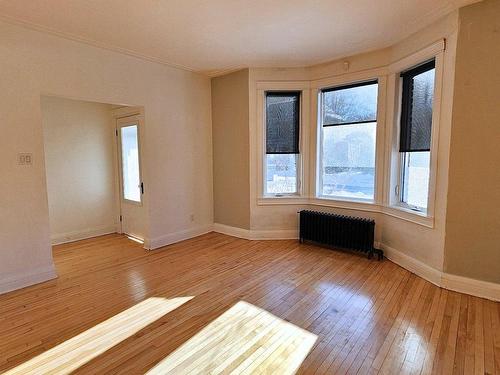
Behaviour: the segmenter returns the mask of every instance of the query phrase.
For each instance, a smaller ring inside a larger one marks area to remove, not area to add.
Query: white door
[[[145,211],[144,204],[144,186],[141,175],[141,156],[140,141],[142,121],[140,116],[131,116],[129,117],[117,119],[116,132],[118,143],[118,152],[120,184],[121,222],[121,228],[122,232],[138,239],[144,240],[145,233],[144,226]]]

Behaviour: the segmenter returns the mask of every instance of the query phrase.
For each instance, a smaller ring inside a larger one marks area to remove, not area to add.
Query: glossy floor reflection
[[[79,353],[87,362],[74,370],[72,374],[144,374],[158,366],[169,365],[176,359],[175,370],[192,365],[182,359],[189,347],[200,357],[205,356],[196,345],[208,326],[217,324],[214,335],[225,332],[212,342],[212,334],[202,343],[214,358],[202,357],[201,367],[213,359],[218,367],[234,354],[231,350],[244,350],[254,333],[242,334],[241,329],[252,330],[268,322],[291,322],[290,329],[300,327],[318,337],[297,370],[297,374],[474,374],[500,374],[500,303],[441,289],[387,260],[379,262],[348,253],[322,248],[292,240],[266,241],[249,241],[212,232],[156,251],[145,251],[140,244],[119,235],[110,235],[58,246],[53,251],[59,279],[0,295],[0,373],[10,370],[20,372],[35,361],[42,370],[45,361],[58,362],[47,357],[56,349],[65,362],[78,352],[62,351],[71,340],[82,332],[91,331],[97,324],[122,313],[151,297],[197,296],[133,334],[129,331],[123,333],[124,340],[114,336],[106,345],[94,347],[103,353],[89,360],[86,352]],[[229,324],[224,314],[236,314],[234,308],[242,300],[265,311],[253,317],[253,308],[232,318],[233,324]],[[285,358],[296,346],[288,340],[283,354],[269,354]],[[293,367],[285,360],[270,364],[271,371],[277,363]],[[229,350],[220,344],[229,339],[232,344]],[[255,358],[263,349],[248,352]],[[298,358],[306,353],[306,349],[298,349]],[[154,320],[148,311],[143,317]]]
[[[205,373],[216,374],[222,373],[241,374],[261,373],[294,374],[315,343],[317,336],[277,317],[266,311],[241,300],[149,371],[148,375]]]

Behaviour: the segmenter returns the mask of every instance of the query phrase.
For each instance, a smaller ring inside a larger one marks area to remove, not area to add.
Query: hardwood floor
[[[500,303],[440,289],[389,261],[370,261],[361,256],[300,244],[296,241],[248,241],[214,233],[206,235],[150,252],[123,236],[111,235],[55,247],[54,256],[59,279],[0,296],[0,372],[10,370],[26,373],[28,366],[36,373],[72,371],[93,374],[117,373],[132,374],[150,372],[205,373],[216,363],[219,370],[239,368],[248,371],[278,373],[291,371],[300,364],[298,372],[306,374],[431,374],[500,374]],[[278,366],[295,358],[300,362],[309,350],[306,341],[312,348],[304,361],[284,368]],[[255,340],[255,333],[272,326],[278,334],[262,334]],[[288,324],[289,329],[277,329]]]

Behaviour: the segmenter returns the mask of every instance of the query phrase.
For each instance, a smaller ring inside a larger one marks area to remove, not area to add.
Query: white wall
[[[51,238],[53,243],[60,243],[115,232],[118,221],[116,160],[114,144],[115,140],[113,122],[111,116],[111,105],[53,97],[41,96],[41,103],[47,187]]]
[[[20,287],[55,276],[51,253],[40,96],[46,94],[104,103],[145,106],[144,164],[145,204],[148,208],[147,241],[151,246],[157,246],[209,230],[213,221],[210,81],[207,77],[98,48],[9,24],[0,21],[0,110],[2,114],[0,146],[0,211],[0,292]],[[32,152],[34,160],[31,167],[17,165],[18,152]]]

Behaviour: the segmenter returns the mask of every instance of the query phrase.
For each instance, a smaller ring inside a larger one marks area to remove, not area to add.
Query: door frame
[[[113,112],[113,129],[115,137],[114,145],[115,145],[116,168],[117,190],[118,196],[116,201],[117,205],[118,217],[117,232],[121,234],[123,233],[123,204],[130,204],[145,208],[145,201],[144,176],[143,167],[144,169],[144,160],[143,145],[142,141],[144,133],[144,116],[141,109],[136,107],[128,107],[126,108],[120,108],[114,111]],[[140,202],[124,199],[123,188],[122,157],[120,129],[128,125],[137,125],[138,133],[137,131],[139,155],[139,178],[142,185],[141,198]]]

